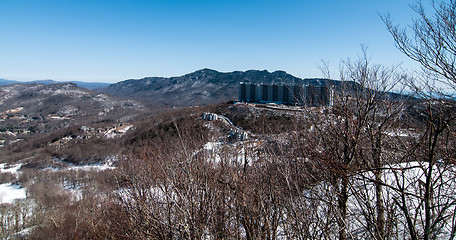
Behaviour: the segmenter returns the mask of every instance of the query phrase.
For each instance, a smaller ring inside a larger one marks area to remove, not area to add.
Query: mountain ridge
[[[74,81],[64,81],[46,80],[42,80],[22,81],[3,79],[0,78],[0,86],[5,86],[15,84],[38,84],[49,85],[54,84],[73,83],[77,85],[77,86],[85,88],[91,90],[108,86],[110,85],[110,83],[98,82],[94,82]]]
[[[205,105],[238,99],[238,88],[239,82],[263,83],[268,84],[305,84],[309,83],[317,85],[337,84],[335,80],[323,79],[316,78],[310,79],[302,79],[294,76],[283,71],[278,71],[270,72],[266,70],[254,70],[225,72],[221,72],[211,69],[206,68],[180,76],[174,77],[147,77],[140,79],[130,79],[109,85],[103,88],[95,89],[95,91],[106,93],[115,96],[125,98],[131,98],[160,104],[164,106],[173,107],[182,107],[198,105]]]
[[[4,128],[9,126],[20,127],[24,126],[51,129],[57,126],[72,124],[81,124],[85,122],[109,121],[115,119],[129,118],[142,112],[146,108],[140,103],[133,100],[127,100],[109,96],[80,87],[73,83],[61,83],[48,85],[38,84],[16,84],[4,86],[0,86],[0,119],[0,128]]]

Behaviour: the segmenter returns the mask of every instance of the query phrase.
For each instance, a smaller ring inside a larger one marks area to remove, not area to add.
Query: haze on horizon
[[[333,0],[323,1],[223,0],[219,1],[199,0],[192,1],[176,0],[167,1],[87,0],[75,1],[35,0],[1,0],[0,5],[0,55],[0,78],[15,80],[27,80],[50,79],[61,81],[117,82],[127,79],[154,76],[170,77],[183,75],[204,68],[208,68],[223,72],[242,71],[253,69],[273,71],[282,70],[301,78],[323,77],[318,67],[322,60],[329,62],[333,74],[336,78],[340,59],[355,58],[361,53],[361,44],[366,45],[373,62],[389,66],[402,63],[401,67],[410,70],[419,69],[418,65],[405,57],[394,46],[394,42],[380,18],[379,14],[390,13],[395,22],[404,26],[411,23],[414,14],[409,6],[413,1],[376,0],[372,1],[339,1]]]

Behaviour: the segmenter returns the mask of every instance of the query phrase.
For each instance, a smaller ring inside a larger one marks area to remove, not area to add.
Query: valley
[[[383,91],[373,91],[360,83],[324,80],[338,85],[333,105],[316,106],[283,105],[275,103],[236,102],[234,97],[225,98],[225,94],[217,95],[205,105],[186,98],[198,90],[202,95],[206,88],[196,87],[191,94],[173,91],[209,75],[218,73],[206,69],[185,76],[198,76],[185,79],[178,77],[166,86],[167,79],[154,79],[166,85],[159,86],[150,79],[150,89],[164,89],[160,96],[151,91],[159,103],[150,102],[152,98],[140,97],[129,99],[81,88],[71,83],[45,85],[39,84],[17,84],[0,87],[0,219],[3,224],[0,237],[12,239],[123,239],[130,236],[137,239],[204,238],[221,237],[227,239],[258,238],[283,239],[298,238],[331,239],[337,235],[339,199],[346,194],[347,230],[355,239],[370,238],[373,233],[364,223],[371,222],[377,193],[385,196],[384,204],[389,208],[387,217],[404,222],[408,217],[397,205],[419,206],[426,174],[431,167],[438,173],[432,179],[441,193],[434,201],[451,201],[455,188],[453,153],[454,134],[447,131],[444,139],[437,135],[438,146],[446,149],[431,163],[417,160],[426,156],[423,147],[430,143],[422,137],[429,135],[426,109],[451,113],[454,106],[451,101],[424,101]],[[396,238],[402,238],[408,234],[403,224],[387,225]],[[447,238],[456,227],[454,222],[448,221],[439,228],[439,236]],[[128,82],[130,89],[142,89],[143,79]],[[450,204],[441,209],[441,214],[451,214],[456,205]],[[299,80],[279,78],[273,81],[292,84]],[[420,207],[407,209],[417,216],[424,214]],[[381,151],[383,158],[379,163],[377,151]],[[247,72],[242,78],[249,76],[259,72]],[[172,94],[183,98],[176,102]],[[267,75],[284,74],[260,72]],[[425,223],[416,219],[418,226]],[[375,143],[381,141],[380,148]]]

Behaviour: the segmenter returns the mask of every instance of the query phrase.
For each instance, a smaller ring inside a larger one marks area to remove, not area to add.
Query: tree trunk
[[[383,185],[382,187],[383,181],[382,176],[383,174],[381,158],[381,132],[378,132],[374,144],[372,154],[373,159],[374,163],[375,186],[376,198],[376,208],[377,216],[375,225],[376,229],[375,234],[375,239],[380,240],[385,239],[385,208],[383,200]]]
[[[338,224],[339,226],[339,239],[342,240],[347,240],[347,231],[346,233],[347,227],[346,223],[347,217],[347,212],[348,192],[348,178],[344,173],[344,175],[341,180],[341,184],[340,191],[338,197],[338,201],[339,215],[340,213],[339,220]]]
[[[384,239],[385,239],[385,208],[383,200],[383,195],[382,191],[383,191],[381,183],[382,183],[382,175],[383,171],[381,170],[376,170],[375,172],[375,176],[376,184],[375,182],[376,194],[376,209],[377,213],[376,226],[375,238],[379,240]]]

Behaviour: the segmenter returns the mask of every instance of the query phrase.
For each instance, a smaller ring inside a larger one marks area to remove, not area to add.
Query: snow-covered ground
[[[26,189],[21,187],[22,186],[11,184],[13,183],[3,183],[5,184],[0,184],[0,204],[7,203],[13,203],[15,200],[20,199],[25,199],[26,197]],[[19,173],[19,169],[21,168],[22,164],[17,164],[7,167],[7,163],[1,163],[0,166],[0,173],[9,173],[13,174],[17,176]]]
[[[396,129],[394,130],[389,130],[384,132],[384,134],[385,134],[392,137],[418,137],[418,134],[411,129]]]
[[[25,199],[26,197],[26,189],[18,185],[14,185],[11,183],[6,183],[4,184],[0,184],[0,204],[7,203],[12,203],[16,200],[21,199]]]
[[[71,163],[63,161],[65,159],[53,158],[53,160],[59,167],[49,167],[45,168],[46,170],[55,171],[64,171],[68,170],[81,171],[94,171],[98,172],[108,170],[112,170],[116,168],[114,165],[118,160],[118,156],[109,156],[105,158],[104,162],[100,163],[91,164],[83,165],[75,165]]]
[[[98,171],[112,170],[116,168],[117,167],[112,166],[112,164],[110,163],[106,163],[102,164],[84,165],[74,166],[74,165],[67,168],[68,170],[83,171],[95,171],[100,172]]]
[[[26,199],[27,197],[26,191],[27,189],[12,183],[12,182],[0,184],[0,204],[7,203],[13,203],[15,200]],[[107,170],[111,170],[117,168],[112,165],[116,160],[114,157],[109,159],[103,164],[83,165],[78,166],[72,165],[66,168],[47,168],[44,170],[59,171],[73,170],[76,171],[94,171],[98,172]],[[9,173],[14,174],[17,178],[21,173],[20,169],[22,165],[21,163],[9,166],[5,163],[0,163],[0,173]],[[65,186],[61,186],[65,189],[74,191],[76,199],[80,194],[80,189],[69,189]]]
[[[132,125],[126,125],[124,126],[118,126],[108,130],[105,133],[104,131],[104,136],[109,139],[110,139],[114,138],[118,136],[122,136],[124,134],[130,129],[134,126]]]
[[[7,168],[7,164],[5,163],[0,163],[0,173],[10,173],[15,174],[17,175],[20,168],[21,168],[22,164],[17,164],[10,166]]]
[[[207,142],[203,147],[204,151],[205,149],[209,155],[210,159],[215,163],[220,163],[221,161],[220,150],[222,146],[222,143],[220,142]]]
[[[228,144],[221,142],[212,142],[210,141],[205,144],[202,149],[204,152],[206,159],[211,162],[217,164],[225,160],[231,163],[243,164],[247,161],[249,165],[255,160],[257,160],[258,156],[247,153],[252,153],[262,144],[258,141],[247,141],[237,142],[232,144]]]
[[[405,204],[413,222],[416,231],[422,232],[424,228],[425,213],[423,200],[424,192],[424,186],[426,179],[426,172],[429,165],[425,162],[408,162],[406,163],[396,164],[385,166],[382,176],[384,185],[382,189],[383,199],[386,209],[391,212],[386,212],[387,216],[393,218],[396,222],[392,228],[396,238],[402,239],[406,239],[409,233],[404,213],[399,208],[398,204]],[[369,224],[367,218],[371,218],[369,221],[373,221],[372,216],[376,215],[376,208],[375,179],[374,174],[370,171],[358,173],[352,176],[349,188],[348,211],[348,231],[356,239],[361,239],[368,238],[373,226]],[[433,196],[433,214],[439,215],[443,218],[435,226],[436,234],[434,239],[448,239],[455,223],[453,215],[456,210],[456,183],[455,174],[456,168],[451,165],[447,165],[443,163],[433,166],[432,182]],[[313,199],[320,203],[316,204],[326,211],[316,210],[316,215],[326,217],[324,213],[329,209],[337,205],[337,200],[333,194],[327,193],[336,191],[331,183],[322,182],[307,191],[308,193],[302,202],[306,202],[306,199]],[[316,226],[313,230],[318,232],[323,230]],[[403,194],[405,203],[401,201]]]

